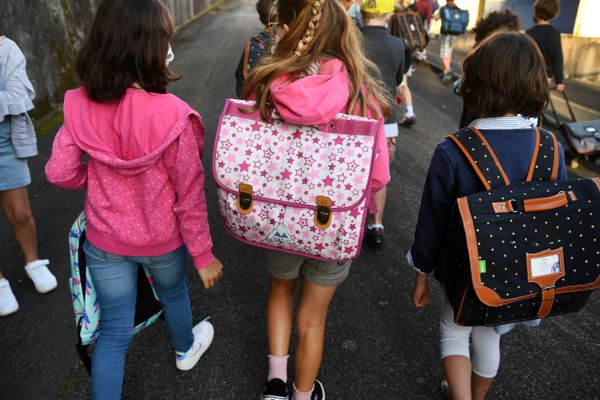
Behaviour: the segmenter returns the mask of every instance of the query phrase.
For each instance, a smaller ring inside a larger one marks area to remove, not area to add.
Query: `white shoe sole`
[[[19,309],[19,307],[17,303],[15,306],[6,310],[4,310],[1,312],[0,313],[0,317],[2,317],[10,315],[16,313]]]
[[[200,346],[194,354],[189,355],[183,360],[178,360],[176,357],[176,366],[179,370],[186,371],[191,370],[197,364],[201,357],[208,349],[211,345],[214,337],[214,329],[211,323],[205,320],[198,324],[193,328],[194,338],[200,342]],[[203,326],[206,330],[206,332],[202,332]]]

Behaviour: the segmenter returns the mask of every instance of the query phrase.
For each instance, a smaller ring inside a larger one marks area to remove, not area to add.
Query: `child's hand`
[[[425,274],[417,274],[416,276],[414,289],[413,290],[413,302],[417,308],[421,308],[427,305],[429,301],[429,289],[428,280],[429,276]]]
[[[198,274],[203,283],[205,288],[208,289],[214,287],[222,275],[222,271],[223,267],[221,263],[218,259],[216,259],[212,264],[205,268],[198,270]]]
[[[556,91],[560,92],[564,92],[565,88],[565,85],[561,83],[562,84],[557,84],[556,89]]]

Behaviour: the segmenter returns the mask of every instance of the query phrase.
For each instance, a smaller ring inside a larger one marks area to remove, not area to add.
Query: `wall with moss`
[[[9,37],[17,43],[27,58],[27,70],[37,92],[35,115],[44,115],[56,104],[60,104],[65,90],[76,85],[76,79],[73,72],[73,60],[87,33],[100,0],[18,0],[16,1],[3,1],[0,10],[0,34]],[[178,25],[181,25],[206,8],[220,0],[163,0],[172,10]]]

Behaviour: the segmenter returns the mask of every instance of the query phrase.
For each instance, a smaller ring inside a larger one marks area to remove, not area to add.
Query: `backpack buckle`
[[[317,207],[315,211],[315,217],[314,219],[316,227],[322,230],[327,229],[331,224],[332,220],[331,205],[332,203],[330,197],[321,196],[317,196],[316,203],[317,203]]]
[[[239,183],[239,191],[237,203],[237,209],[241,214],[246,215],[252,212],[253,208],[253,189],[252,185],[244,183]]]

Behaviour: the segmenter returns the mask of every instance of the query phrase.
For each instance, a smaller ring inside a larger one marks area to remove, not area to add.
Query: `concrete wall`
[[[44,115],[56,104],[60,104],[65,90],[76,85],[76,79],[73,72],[73,61],[91,25],[99,0],[8,0],[2,2],[0,9],[0,34],[8,37],[17,42],[27,59],[27,70],[37,92],[35,115]],[[178,25],[183,24],[207,7],[221,0],[163,0],[172,10]]]

